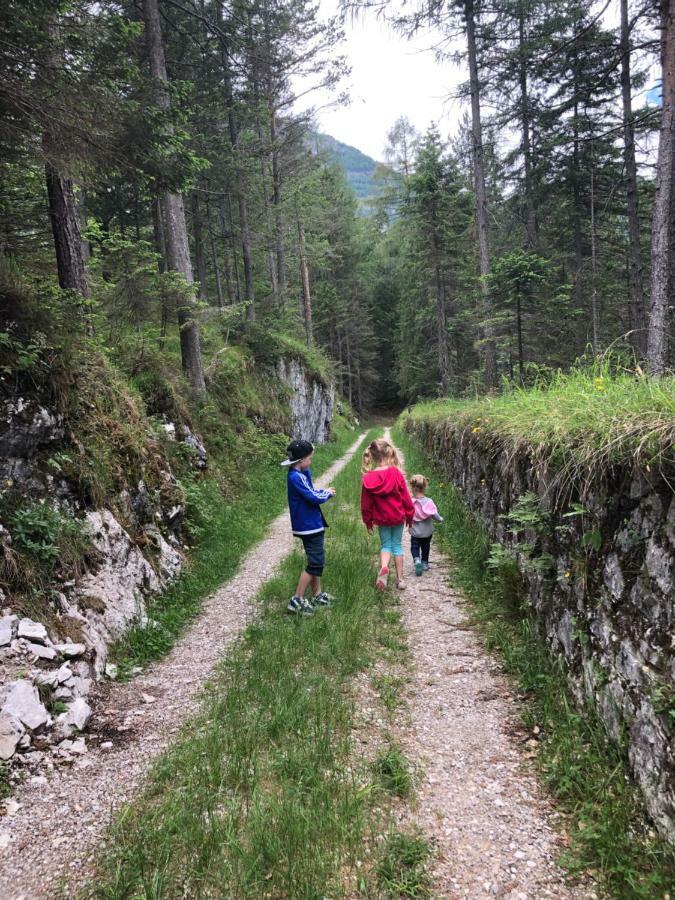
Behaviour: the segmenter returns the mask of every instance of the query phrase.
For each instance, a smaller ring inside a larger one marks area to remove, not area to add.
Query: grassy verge
[[[206,481],[188,488],[188,510],[192,519],[199,523],[196,548],[183,573],[171,586],[149,604],[147,611],[149,622],[148,626],[131,628],[113,650],[111,657],[120,667],[120,674],[123,678],[134,666],[143,665],[166,654],[188,623],[198,613],[204,599],[235,571],[245,552],[262,538],[269,522],[283,510],[286,499],[286,486],[282,471],[274,461],[266,460],[249,468],[246,474],[247,489],[242,497],[230,504],[225,503],[216,484]],[[335,440],[317,448],[313,468],[316,475],[320,474],[342,455],[357,438],[359,432],[342,427],[336,430]]]
[[[494,573],[485,566],[491,542],[482,527],[462,503],[453,487],[439,482],[421,452],[397,426],[394,438],[405,454],[409,470],[423,471],[430,479],[429,495],[435,499],[446,522],[437,532],[437,542],[449,552],[456,566],[452,577],[473,603],[473,616],[480,625],[487,647],[502,654],[507,671],[517,680],[523,699],[522,713],[526,725],[538,739],[537,761],[544,779],[566,817],[569,847],[563,861],[572,873],[590,871],[610,896],[620,898],[664,898],[675,883],[675,851],[656,836],[646,823],[639,793],[631,780],[624,747],[611,742],[599,717],[590,706],[580,711],[566,685],[565,673],[560,663],[550,656],[536,633],[530,618],[522,611],[510,572]]]
[[[500,395],[469,400],[443,400],[420,404],[412,410],[413,417],[425,420],[447,420],[455,428],[469,427],[479,439],[484,434],[512,445],[528,445],[536,457],[553,459],[580,469],[592,463],[599,464],[633,457],[645,465],[666,458],[672,462],[675,442],[675,377],[651,379],[635,372],[617,371],[606,358],[590,369],[580,369],[567,374],[560,373],[528,389],[511,387]]]
[[[339,493],[330,510],[325,587],[340,598],[334,608],[301,620],[286,616],[284,606],[303,561],[298,552],[284,564],[281,574],[266,585],[260,597],[260,616],[233,649],[206,690],[201,713],[184,728],[181,739],[156,763],[147,793],[121,813],[109,836],[107,855],[101,860],[98,879],[89,892],[96,897],[170,897],[187,896],[324,898],[371,890],[363,873],[376,871],[378,864],[370,862],[369,817],[381,789],[375,781],[385,775],[402,791],[401,760],[388,760],[377,775],[365,760],[353,759],[354,693],[351,678],[378,658],[397,660],[401,657],[400,620],[389,596],[374,592],[374,539],[367,536],[358,516],[359,461],[358,455],[334,482]],[[418,872],[420,852],[405,864]]]

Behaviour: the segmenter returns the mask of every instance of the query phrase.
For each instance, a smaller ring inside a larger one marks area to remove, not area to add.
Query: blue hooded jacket
[[[331,498],[332,494],[328,490],[314,488],[310,470],[300,471],[296,469],[291,469],[288,474],[288,500],[292,530],[295,535],[308,535],[322,531],[328,526],[321,510],[321,505]]]

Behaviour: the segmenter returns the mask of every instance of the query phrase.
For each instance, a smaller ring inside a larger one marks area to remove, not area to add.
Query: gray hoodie
[[[410,531],[411,537],[426,538],[432,536],[434,528],[434,521],[443,522],[443,518],[439,514],[434,501],[426,497],[413,498],[414,511],[413,522]]]

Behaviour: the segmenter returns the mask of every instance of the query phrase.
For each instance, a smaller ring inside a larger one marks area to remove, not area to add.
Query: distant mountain
[[[313,135],[317,152],[321,150],[326,151],[335,158],[344,170],[348,183],[352,186],[362,207],[367,207],[367,201],[375,195],[377,191],[373,178],[375,170],[379,164],[375,160],[356,148],[341,142],[329,135],[318,133]]]

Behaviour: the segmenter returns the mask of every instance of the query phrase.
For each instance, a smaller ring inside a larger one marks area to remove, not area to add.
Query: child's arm
[[[361,499],[361,512],[363,521],[369,531],[371,531],[373,527],[373,505],[372,498],[369,492],[362,486]]]
[[[429,502],[433,505],[432,518],[437,522],[442,523],[444,520],[442,516],[439,513],[434,501],[429,498]]]
[[[308,502],[318,506],[331,499],[335,492],[333,489],[318,489],[311,486],[304,473],[298,472],[293,479],[294,489]]]
[[[412,524],[415,510],[406,481],[402,473],[399,473],[400,477],[401,496],[406,518],[406,524],[410,527]]]

